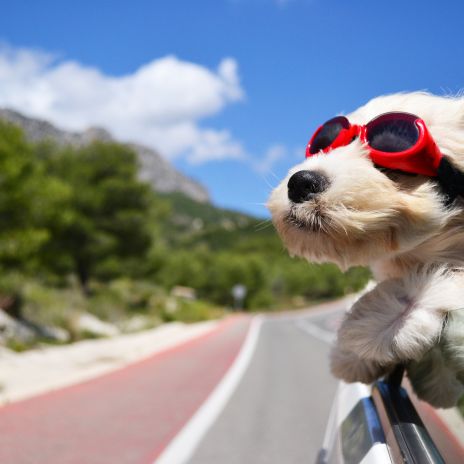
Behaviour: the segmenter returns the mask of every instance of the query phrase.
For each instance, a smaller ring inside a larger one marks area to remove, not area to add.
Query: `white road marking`
[[[169,444],[162,453],[155,461],[156,464],[183,464],[191,457],[202,439],[222,411],[241,380],[253,356],[257,343],[262,322],[262,316],[255,316],[252,321],[245,341],[236,359],[223,378],[203,404]]]
[[[295,326],[304,332],[326,343],[331,344],[336,340],[336,334],[332,332],[323,329],[314,324],[311,323],[307,320],[299,320],[295,322]]]

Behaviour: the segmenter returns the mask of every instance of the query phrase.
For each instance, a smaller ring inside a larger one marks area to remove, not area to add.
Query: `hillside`
[[[204,186],[178,171],[156,151],[148,147],[136,144],[127,144],[137,154],[140,166],[139,175],[140,179],[149,183],[156,192],[180,192],[197,201],[204,202],[209,201],[209,194]],[[93,141],[114,142],[113,136],[106,129],[92,127],[82,132],[73,132],[60,129],[48,122],[43,120],[26,116],[18,112],[8,109],[0,109],[0,118],[21,128],[29,142],[37,142],[50,140],[59,145],[70,145],[78,147],[88,144]]]
[[[164,225],[166,237],[169,237],[169,244],[179,247],[197,247],[202,245],[211,250],[250,250],[255,251],[262,250],[267,247],[269,251],[282,253],[282,247],[270,220],[257,218],[246,214],[218,207],[208,203],[200,203],[180,193],[173,193],[160,195],[170,203],[170,214]]]

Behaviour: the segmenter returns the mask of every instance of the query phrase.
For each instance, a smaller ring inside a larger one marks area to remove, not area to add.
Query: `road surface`
[[[154,463],[166,450],[174,448],[179,432],[186,430],[201,406],[207,403],[236,365],[250,327],[251,317],[238,316],[227,319],[214,331],[152,357],[96,379],[5,406],[0,409],[0,462],[16,464],[46,464]],[[321,312],[292,313],[285,315],[264,318],[248,363],[227,401],[209,428],[192,440],[188,462],[195,464],[300,463],[313,462],[319,449],[336,385],[328,370],[327,355],[344,303],[327,305]]]
[[[329,374],[328,361],[329,346],[341,314],[338,308],[334,311],[303,317],[299,315],[264,320],[253,358],[240,384],[216,422],[207,433],[189,462],[193,464],[283,464],[314,463],[321,446],[330,408],[334,398],[337,381]]]

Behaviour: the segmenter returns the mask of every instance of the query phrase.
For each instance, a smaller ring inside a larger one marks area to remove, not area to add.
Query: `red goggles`
[[[365,125],[352,125],[346,117],[338,116],[328,121],[318,128],[312,137],[306,148],[306,159],[321,152],[327,153],[333,149],[349,144],[357,138],[369,149],[370,157],[374,163],[382,167],[434,177],[438,175],[437,171],[443,156],[422,119],[415,115],[401,112],[391,112],[380,115]]]

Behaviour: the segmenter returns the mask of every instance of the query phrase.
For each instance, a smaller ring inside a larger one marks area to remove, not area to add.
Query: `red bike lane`
[[[211,332],[119,370],[85,382],[8,405],[0,408],[0,462],[10,464],[50,464],[151,463],[155,459],[206,399],[230,367],[238,354],[247,334],[251,318],[238,316],[226,319]]]

